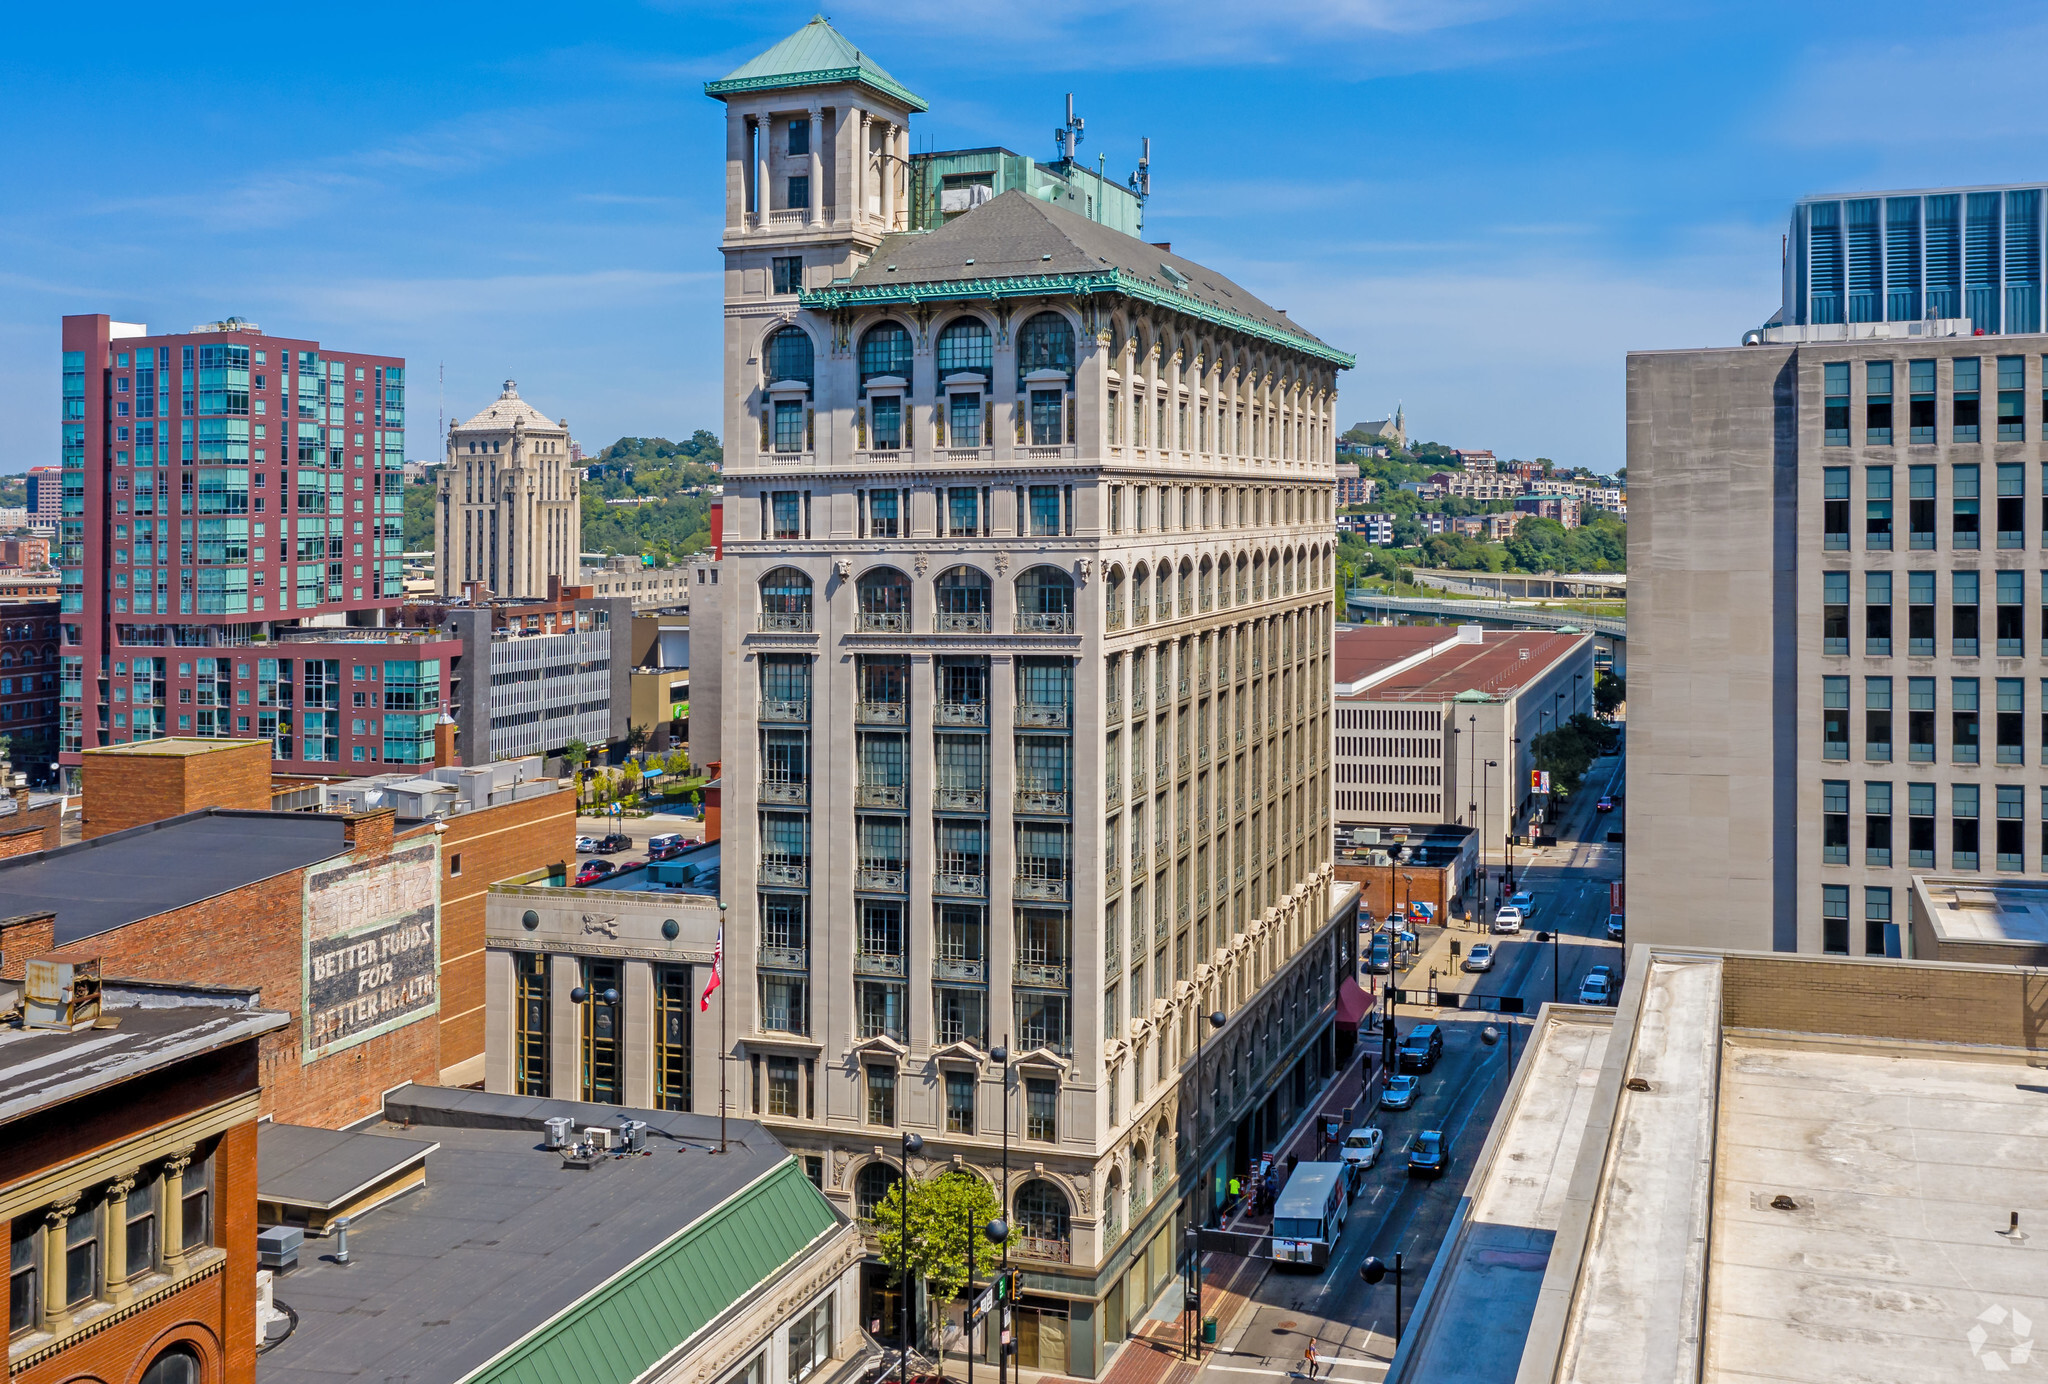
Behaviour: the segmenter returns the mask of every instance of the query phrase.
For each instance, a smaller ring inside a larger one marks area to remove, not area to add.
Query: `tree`
[[[625,740],[628,751],[637,752],[644,749],[649,742],[650,732],[648,726],[629,723],[629,727]]]
[[[1535,768],[1551,774],[1553,795],[1566,799],[1577,791],[1594,760],[1612,751],[1619,735],[1616,729],[1584,713],[1579,713],[1556,729],[1538,736],[1530,743]]]
[[[567,742],[563,749],[563,759],[571,770],[579,770],[587,763],[589,756],[589,745],[578,737]]]
[[[1625,679],[1611,671],[1596,673],[1594,700],[1596,712],[1603,717],[1611,716],[1625,701],[1626,695]]]
[[[966,1286],[969,1237],[974,1237],[977,1268],[994,1264],[997,1252],[983,1237],[983,1228],[1002,1214],[997,1192],[978,1176],[964,1171],[947,1171],[940,1176],[910,1183],[907,1255],[911,1276],[924,1282],[930,1296],[943,1303],[958,1298]],[[899,1178],[877,1205],[874,1218],[878,1254],[888,1268],[891,1283],[900,1282],[906,1250],[902,1237],[904,1181]]]

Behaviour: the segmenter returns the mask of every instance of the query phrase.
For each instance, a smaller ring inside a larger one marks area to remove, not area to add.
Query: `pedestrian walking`
[[[1318,1367],[1320,1362],[1315,1343],[1312,1339],[1305,1348],[1303,1360],[1303,1372],[1308,1380],[1313,1381],[1318,1378]]]
[[[1236,1210],[1242,1194],[1242,1183],[1235,1175],[1228,1180],[1228,1197],[1232,1211]]]

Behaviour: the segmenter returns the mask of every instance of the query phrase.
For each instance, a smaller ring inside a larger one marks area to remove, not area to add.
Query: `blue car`
[[[1417,1135],[1408,1155],[1408,1171],[1411,1176],[1440,1176],[1446,1169],[1449,1151],[1447,1138],[1442,1131],[1423,1131]]]
[[[1413,1104],[1418,1092],[1419,1078],[1415,1075],[1403,1073],[1390,1076],[1385,1085],[1379,1102],[1383,1108],[1400,1110],[1410,1108]]]

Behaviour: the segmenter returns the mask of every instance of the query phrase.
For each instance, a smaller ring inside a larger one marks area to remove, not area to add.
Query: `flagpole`
[[[723,918],[719,931],[721,1009],[720,1035],[721,1041],[719,1057],[720,1069],[720,1154],[727,1153],[727,1085],[730,1056],[728,1035],[729,989],[722,982],[722,964]],[[722,900],[719,906],[722,915],[726,910],[726,906]]]

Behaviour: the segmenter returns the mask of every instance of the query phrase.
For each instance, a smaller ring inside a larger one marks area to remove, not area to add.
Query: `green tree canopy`
[[[1620,734],[1616,729],[1584,713],[1579,713],[1556,729],[1538,736],[1530,744],[1535,767],[1551,774],[1553,793],[1559,797],[1567,797],[1576,792],[1594,761],[1613,750]]]
[[[930,1294],[943,1302],[959,1297],[966,1285],[969,1236],[975,1237],[976,1265],[983,1278],[1000,1254],[984,1237],[984,1227],[1001,1216],[1001,1203],[996,1191],[977,1175],[952,1169],[935,1177],[911,1182],[909,1191],[908,1258],[912,1275],[924,1281]],[[879,1256],[888,1267],[891,1283],[900,1281],[904,1252],[902,1237],[904,1181],[899,1178],[877,1205],[874,1218]]]

